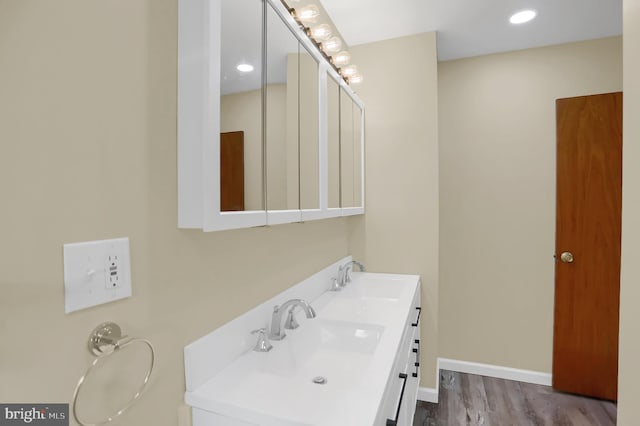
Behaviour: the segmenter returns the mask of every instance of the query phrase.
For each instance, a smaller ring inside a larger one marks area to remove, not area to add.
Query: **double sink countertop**
[[[311,303],[318,316],[313,319],[306,319],[300,309],[296,316],[300,326],[294,330],[286,330],[287,337],[280,341],[271,341],[273,349],[268,352],[249,351],[238,358],[208,381],[193,391],[186,393],[185,400],[191,406],[246,422],[267,426],[304,425],[364,425],[371,426],[375,421],[404,331],[409,316],[413,315],[412,304],[419,281],[419,276],[369,273],[353,273],[351,282],[339,292],[327,291]],[[326,384],[314,383],[315,378],[325,378]]]

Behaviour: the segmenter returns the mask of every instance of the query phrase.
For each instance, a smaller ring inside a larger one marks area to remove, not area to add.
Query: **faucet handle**
[[[266,352],[270,351],[273,347],[269,342],[266,335],[266,328],[262,328],[251,331],[251,334],[258,334],[258,339],[252,351],[261,352]]]
[[[338,285],[343,286],[344,286],[344,273],[345,273],[344,269],[342,265],[340,265],[339,268],[337,277],[337,281]]]
[[[331,285],[329,291],[341,291],[342,289],[343,288],[339,285],[338,280],[336,277],[332,277],[331,280]]]
[[[299,327],[299,324],[295,318],[294,313],[296,306],[294,306],[289,310],[288,315],[285,321],[285,326],[284,324],[285,329],[293,330]]]

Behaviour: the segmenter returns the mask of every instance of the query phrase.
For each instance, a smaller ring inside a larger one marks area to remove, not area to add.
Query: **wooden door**
[[[599,95],[560,99],[556,101],[557,127],[557,191],[553,379],[553,387],[562,391],[612,400],[617,400],[618,324],[621,236],[622,139],[622,92]]]
[[[220,166],[221,189],[221,211],[244,211],[244,131],[237,131],[235,132],[220,133]]]

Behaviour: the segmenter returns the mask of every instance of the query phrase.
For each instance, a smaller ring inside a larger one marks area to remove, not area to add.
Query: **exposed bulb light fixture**
[[[510,18],[510,22],[513,24],[522,24],[528,22],[532,20],[536,17],[537,13],[536,11],[532,10],[524,10],[513,14]]]
[[[349,78],[357,74],[358,72],[356,65],[351,65],[344,67],[341,72],[342,72],[342,75],[348,78]]]
[[[310,0],[281,0],[281,1],[300,28],[322,55],[347,84],[356,84],[362,82],[363,76],[358,71],[355,65],[349,65],[351,60],[351,56],[349,52],[342,49],[343,43],[340,37],[336,36],[332,36],[332,29],[331,25],[324,23],[312,26],[310,25],[317,23],[320,16],[320,12],[319,7],[315,4],[311,3],[301,7],[291,7],[291,3],[306,3]]]
[[[305,24],[318,22],[317,21],[320,14],[319,10],[317,6],[313,4],[310,4],[295,10],[299,20]]]
[[[346,51],[342,51],[333,56],[333,63],[337,66],[343,66],[349,64],[351,57],[350,53]]]
[[[323,41],[328,39],[331,37],[332,33],[331,27],[327,24],[321,24],[316,26],[315,26],[310,29],[311,36],[317,41]]]
[[[241,72],[244,73],[248,73],[253,71],[254,69],[255,68],[251,65],[246,63],[242,63],[242,64],[237,65],[236,69]]]
[[[357,72],[356,73],[349,77],[348,78],[348,83],[351,84],[358,84],[362,82],[363,80],[363,76],[361,73]]]
[[[323,50],[327,53],[334,53],[340,51],[342,47],[342,42],[339,38],[334,36],[323,42],[322,45]]]

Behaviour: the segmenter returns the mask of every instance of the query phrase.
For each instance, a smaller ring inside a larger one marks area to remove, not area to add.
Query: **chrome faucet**
[[[357,261],[353,260],[339,267],[338,278],[338,284],[343,287],[347,284],[351,282],[351,275],[350,275],[354,265],[358,266],[361,272],[365,272],[365,268],[363,264]]]
[[[306,301],[299,299],[292,299],[279,306],[275,306],[273,311],[270,332],[268,337],[272,340],[282,340],[286,335],[281,326],[282,318],[283,315],[290,306],[300,306],[304,311],[307,318],[316,318],[316,311]]]

